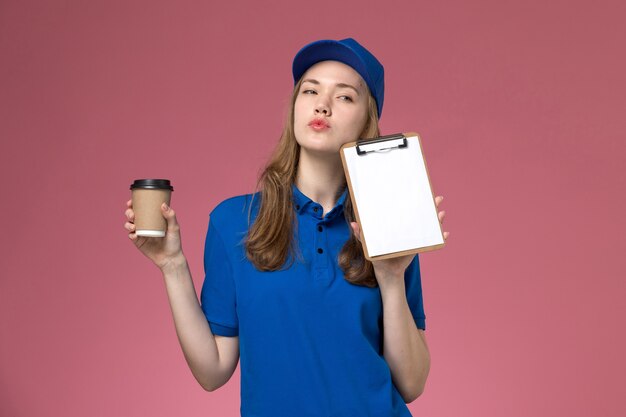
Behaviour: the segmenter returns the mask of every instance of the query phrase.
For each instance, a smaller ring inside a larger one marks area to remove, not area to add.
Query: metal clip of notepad
[[[361,156],[371,152],[384,152],[398,148],[406,148],[408,145],[406,137],[402,134],[394,134],[390,135],[384,136],[372,139],[364,139],[357,141],[357,147],[356,145],[357,154]]]

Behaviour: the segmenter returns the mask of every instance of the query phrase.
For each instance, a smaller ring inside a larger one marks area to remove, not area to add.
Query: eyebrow
[[[349,84],[343,83],[338,83],[334,86],[341,88],[348,88],[352,89],[357,93],[355,94],[360,95],[360,92],[353,86]],[[304,82],[309,82],[313,84],[320,85],[320,82],[314,79],[306,79],[302,81]]]

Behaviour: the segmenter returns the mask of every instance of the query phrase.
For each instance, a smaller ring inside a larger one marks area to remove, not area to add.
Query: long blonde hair
[[[284,266],[288,268],[301,255],[293,233],[298,227],[293,205],[292,186],[295,182],[301,146],[296,141],[294,130],[294,106],[302,83],[302,79],[295,85],[290,101],[289,110],[278,145],[274,150],[259,178],[256,187],[261,199],[258,214],[254,222],[249,228],[248,234],[244,241],[247,257],[260,271],[275,271]],[[344,273],[345,279],[353,284],[373,287],[377,285],[372,264],[364,256],[363,248],[350,227],[350,236],[344,245],[338,256],[338,263]],[[368,118],[360,138],[371,138],[379,136],[378,117],[376,102],[368,91]],[[347,222],[356,221],[351,201],[348,195],[344,204],[344,216]],[[340,188],[339,195],[344,190]]]

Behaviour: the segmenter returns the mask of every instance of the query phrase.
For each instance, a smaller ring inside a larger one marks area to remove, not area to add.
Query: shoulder
[[[230,197],[218,203],[210,213],[210,217],[215,220],[229,218],[243,214],[247,215],[249,210],[252,205],[256,206],[260,197],[257,192],[254,194],[246,194]]]
[[[247,194],[239,195],[227,198],[218,203],[210,213],[210,223],[220,230],[226,232],[231,231],[240,231],[247,230],[248,221],[252,222],[257,212],[260,196],[259,192],[252,194]]]

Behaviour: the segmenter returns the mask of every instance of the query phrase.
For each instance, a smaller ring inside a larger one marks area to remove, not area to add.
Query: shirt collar
[[[321,206],[302,193],[293,182],[292,187],[294,207],[298,214],[301,214],[307,210],[307,208],[311,205]],[[347,197],[348,189],[346,185],[335,206],[327,215],[328,216],[333,215],[333,217],[337,214],[335,213],[342,211]]]
[[[347,185],[344,189],[337,202],[336,207],[340,207],[342,210],[345,203],[345,201],[347,197],[348,192],[348,188]]]

